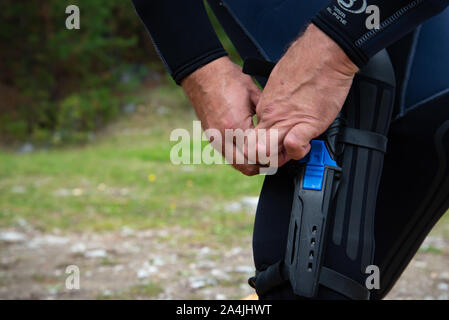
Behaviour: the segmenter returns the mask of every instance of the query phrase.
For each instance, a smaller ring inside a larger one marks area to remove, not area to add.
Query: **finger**
[[[252,164],[256,164],[257,162],[257,136],[256,138],[257,133],[253,126],[248,130],[247,130],[244,138],[244,142],[243,146],[238,146],[240,145],[235,146],[239,149],[239,151],[243,153],[245,159],[247,159],[248,163]]]
[[[274,125],[276,126],[269,127],[265,122],[261,122],[256,128],[257,148],[257,163],[262,164],[267,164],[274,161],[281,153],[284,148],[283,145],[283,141],[288,131],[287,127],[280,126]]]
[[[277,163],[277,167],[281,167],[287,163],[288,162],[292,160],[292,159],[287,153],[284,147],[280,153],[279,152]]]
[[[247,176],[252,176],[257,175],[261,173],[261,167],[256,165],[233,165],[234,168],[242,173]]]
[[[290,130],[283,141],[283,145],[289,157],[296,160],[300,160],[305,157],[310,150],[310,141],[314,135],[313,134],[314,129],[310,126],[305,124],[298,124]]]
[[[255,115],[256,111],[256,107],[258,104],[260,100],[262,93],[256,85],[253,86],[256,87],[252,89],[250,95],[250,99],[252,103],[252,107]]]
[[[237,146],[234,141],[225,142],[224,155],[227,162],[233,166],[234,168],[247,176],[252,176],[260,174],[260,166],[254,163],[252,163],[246,158],[241,150]]]

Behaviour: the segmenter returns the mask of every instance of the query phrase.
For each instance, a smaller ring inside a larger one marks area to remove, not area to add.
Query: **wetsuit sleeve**
[[[153,43],[158,53],[172,77],[179,84],[188,75],[200,67],[214,60],[227,54],[217,37],[210,22],[202,0],[132,0],[137,13],[146,27],[149,33]]]
[[[361,67],[375,54],[401,38],[406,34],[431,17],[436,15],[445,9],[449,4],[449,0],[331,0],[328,5],[321,10],[314,18],[312,22],[323,31],[336,41],[354,63]],[[367,21],[373,14],[378,7],[380,16],[378,28],[372,28],[373,24],[367,25]]]

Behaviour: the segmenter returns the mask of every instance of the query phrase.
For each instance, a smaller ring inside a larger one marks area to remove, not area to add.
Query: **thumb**
[[[306,156],[310,150],[310,141],[316,136],[315,133],[316,130],[311,126],[305,123],[301,123],[293,127],[287,134],[284,139],[283,144],[287,154],[289,157],[295,160],[300,160]]]

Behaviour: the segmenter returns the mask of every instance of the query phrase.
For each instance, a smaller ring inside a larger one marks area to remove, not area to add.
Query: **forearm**
[[[368,60],[378,52],[401,38],[431,17],[436,15],[445,9],[449,4],[449,0],[364,0],[354,1],[332,0],[324,9],[320,11],[312,21],[317,26],[334,40],[359,67],[363,66]],[[370,15],[366,13],[366,9],[373,4],[379,8],[380,18],[379,29],[368,29],[365,22]]]
[[[134,4],[136,11],[145,25],[157,50],[167,69],[178,84],[188,75],[202,66],[226,54],[213,29],[201,0],[132,0]]]

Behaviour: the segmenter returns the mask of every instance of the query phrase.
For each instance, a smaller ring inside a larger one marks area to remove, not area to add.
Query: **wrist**
[[[352,61],[341,47],[331,38],[314,24],[310,24],[303,36],[308,38],[304,39],[309,42],[308,46],[317,50],[316,54],[324,63],[332,69],[348,76],[353,76],[359,69],[357,65]]]
[[[184,90],[187,90],[193,86],[200,84],[206,84],[210,81],[217,77],[217,73],[219,73],[228,68],[228,66],[233,63],[228,56],[224,56],[210,62],[207,64],[199,68],[195,71],[182,80],[181,85]]]

